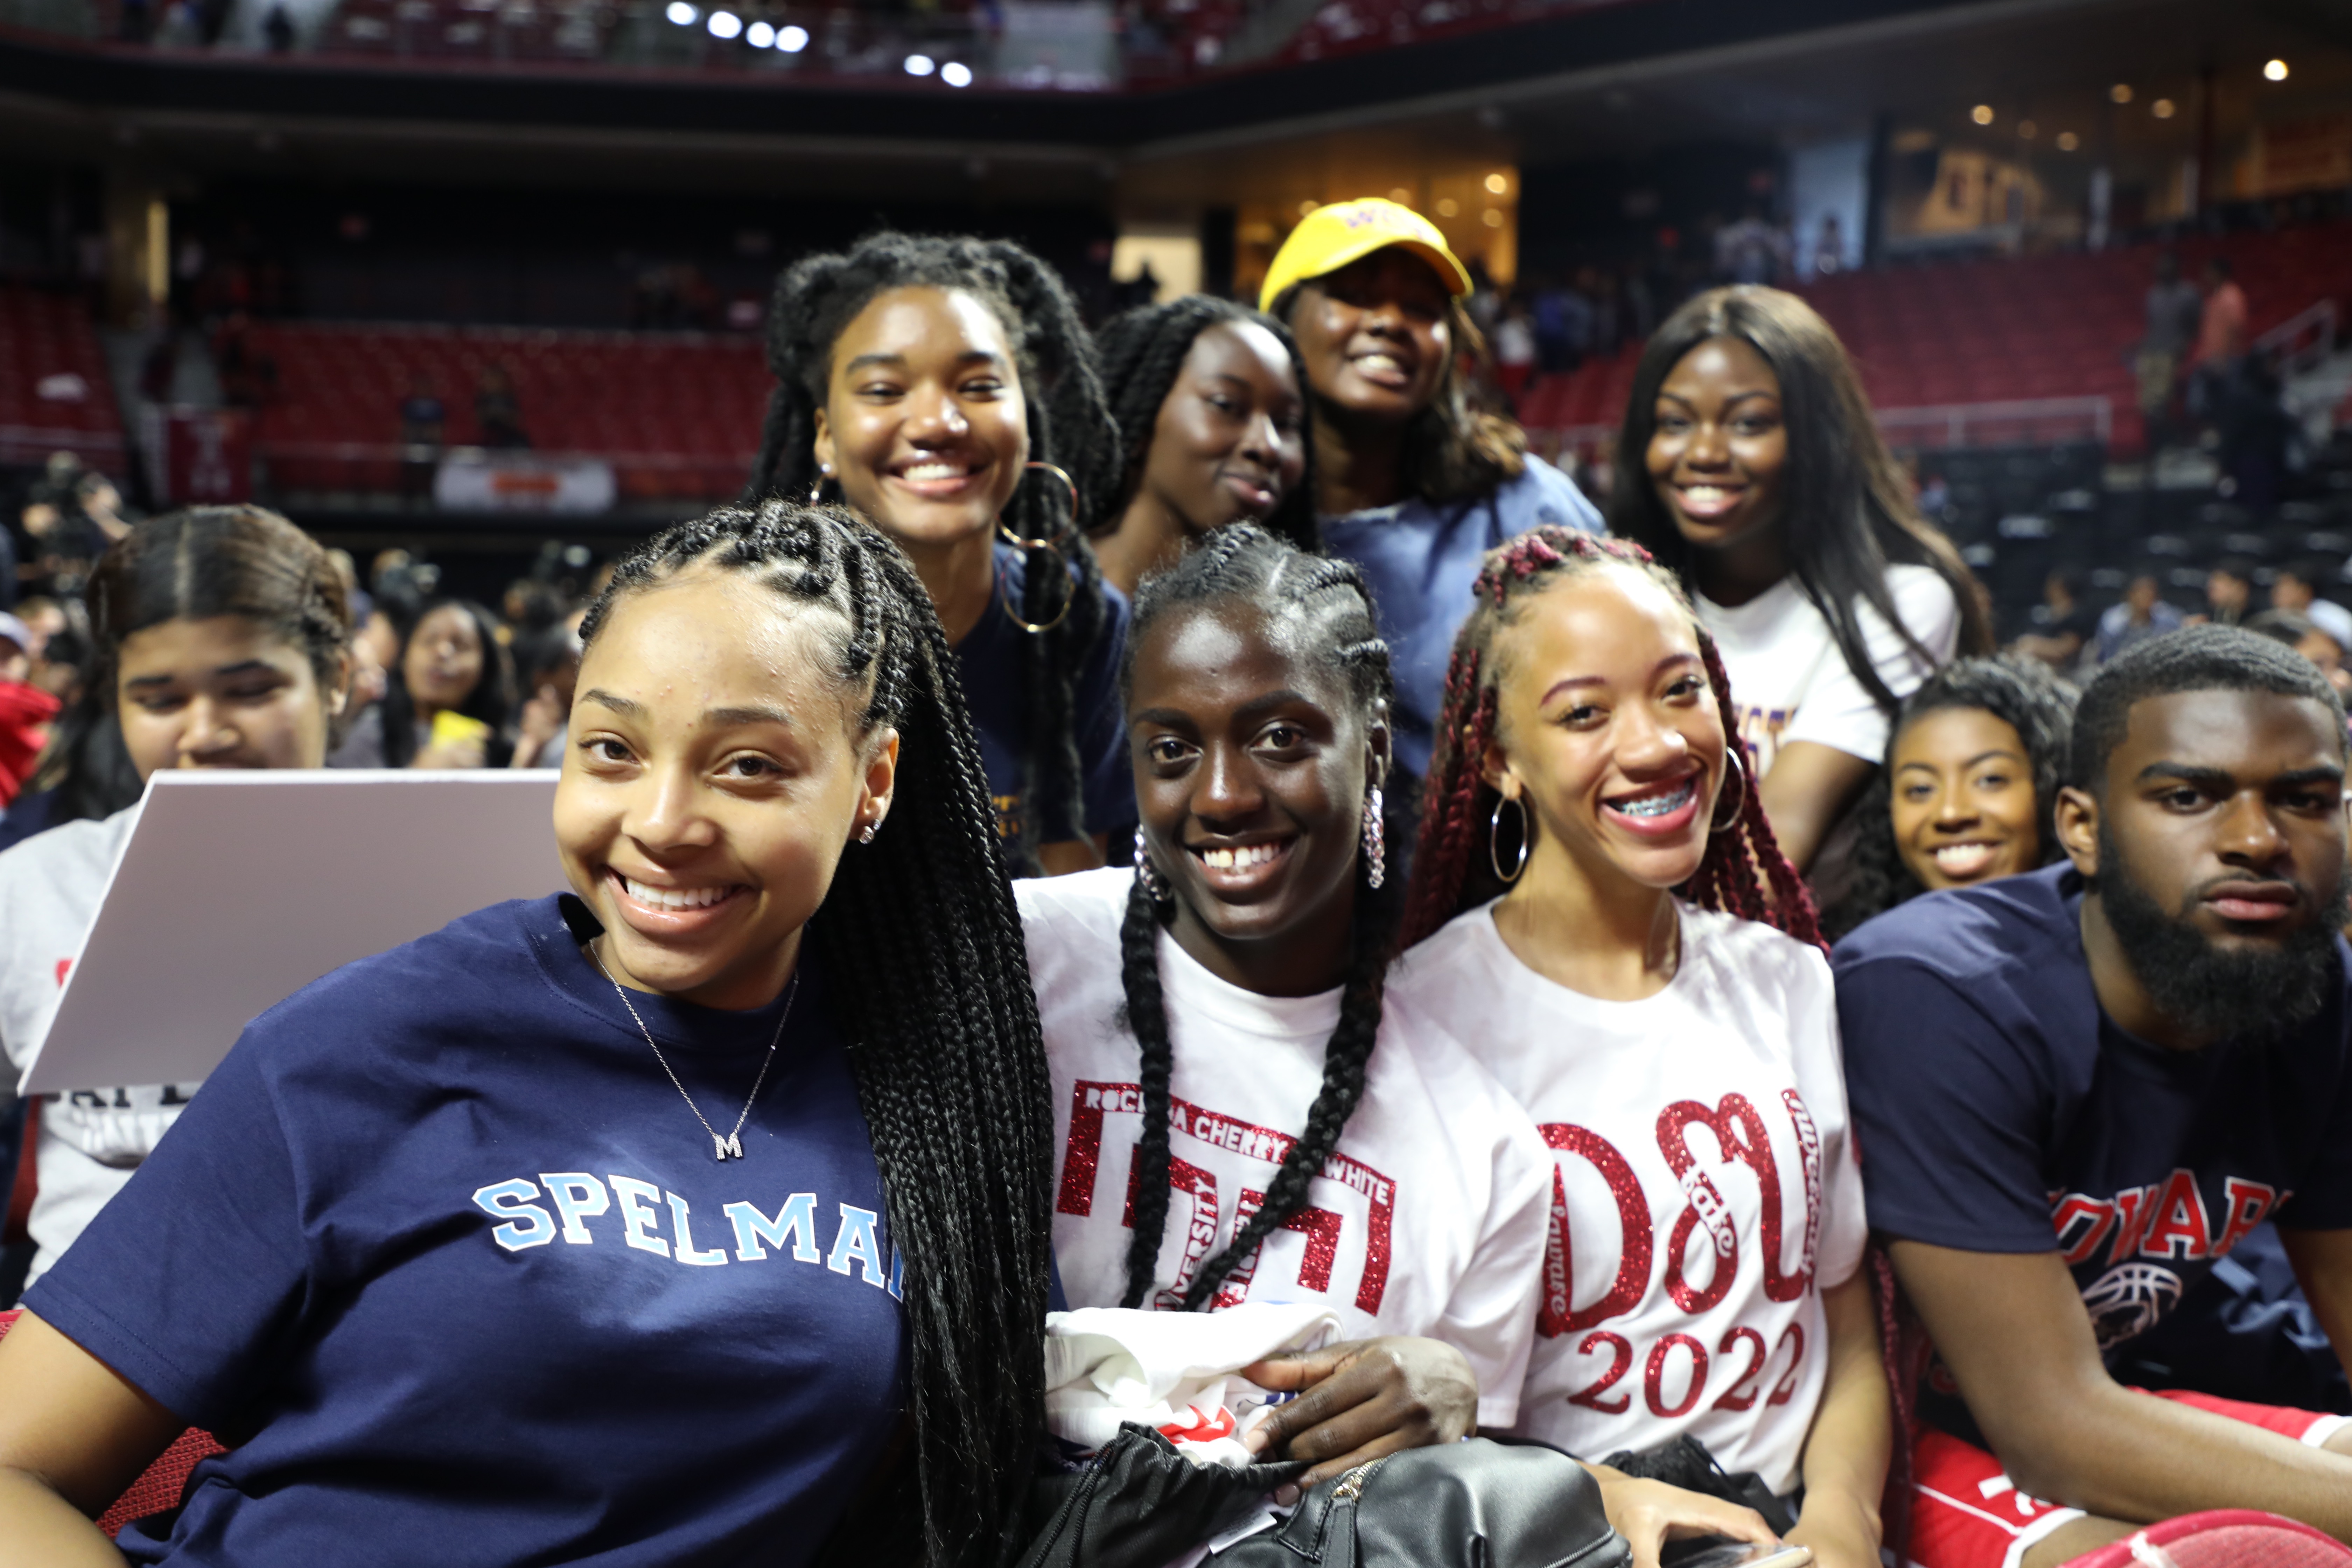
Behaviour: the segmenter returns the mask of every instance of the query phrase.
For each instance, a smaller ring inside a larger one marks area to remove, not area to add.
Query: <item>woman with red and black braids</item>
[[[1721,662],[1675,582],[1633,544],[1544,527],[1489,553],[1452,659],[1404,925],[1409,952],[1391,993],[1447,1021],[1536,1120],[1555,1156],[1554,1232],[1517,1429],[1594,1460],[1697,1438],[1727,1472],[1753,1472],[1787,1517],[1774,1521],[1827,1568],[1865,1568],[1879,1562],[1878,1501],[1891,1450],[1889,1397],[1864,1257],[1866,1226],[1843,1088],[1832,988],[1808,893],[1782,854],[1727,737],[1731,700]],[[1658,1539],[1631,1531],[1640,1563],[1654,1563]]]

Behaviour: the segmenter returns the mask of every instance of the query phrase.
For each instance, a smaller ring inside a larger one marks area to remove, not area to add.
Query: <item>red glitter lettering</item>
[[[1649,1201],[1629,1163],[1603,1136],[1575,1124],[1545,1124],[1539,1129],[1548,1145],[1560,1153],[1579,1155],[1592,1165],[1607,1184],[1616,1203],[1623,1241],[1618,1268],[1609,1293],[1581,1310],[1571,1306],[1573,1245],[1563,1183],[1556,1163],[1551,1233],[1547,1245],[1545,1297],[1539,1305],[1538,1331],[1547,1338],[1576,1332],[1632,1310],[1646,1294],[1653,1265],[1653,1239]]]
[[[1644,1398],[1651,1414],[1664,1419],[1683,1416],[1695,1407],[1703,1393],[1708,1369],[1708,1354],[1702,1344],[1689,1335],[1678,1332],[1666,1335],[1655,1343],[1646,1361],[1644,1374]],[[1668,1354],[1677,1347],[1686,1350],[1692,1360],[1689,1378],[1682,1400],[1670,1407],[1663,1401],[1663,1387]]]

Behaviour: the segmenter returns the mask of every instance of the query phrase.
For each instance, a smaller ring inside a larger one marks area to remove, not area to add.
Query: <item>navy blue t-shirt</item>
[[[1973,888],[1922,896],[1857,929],[1832,952],[1849,1089],[1873,1230],[1948,1248],[1995,1253],[2060,1252],[2073,1272],[2103,1349],[2110,1352],[2160,1321],[2236,1243],[2269,1217],[2289,1229],[2352,1227],[2352,1065],[2342,984],[2315,1020],[2285,1040],[2223,1042],[2195,1052],[2161,1048],[2123,1032],[2098,1007],[2078,929],[2084,882],[2069,865]]]
[[[570,896],[498,905],[319,981],[257,1019],[139,1172],[26,1298],[27,1306],[179,1415],[234,1446],[205,1464],[166,1542],[126,1530],[120,1542],[132,1561],[229,1564],[593,1563],[608,1565],[805,1562],[877,1461],[904,1407],[899,1281],[869,1135],[818,975],[808,963],[769,1078],[741,1134],[745,1158],[723,1163],[613,990],[575,945],[593,921]],[[743,1106],[783,1005],[733,1015],[635,993],[630,997],[708,1118],[725,1131]]]
[[[1023,553],[1001,543],[994,549],[999,595],[957,647],[968,709],[974,723],[1002,836],[1011,838],[1021,831],[1030,812],[1024,795],[1024,762],[1029,740],[1026,655],[1032,635],[1013,623],[1003,607],[1006,600],[1018,608],[1026,584]],[[1130,613],[1127,597],[1108,581],[1102,586],[1107,613],[1104,625],[1074,684],[1074,710],[1083,791],[1083,818],[1087,833],[1111,833],[1135,822],[1131,766],[1117,682]]]

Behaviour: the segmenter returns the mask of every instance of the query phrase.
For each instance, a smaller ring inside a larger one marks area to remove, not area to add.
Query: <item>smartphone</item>
[[[1733,1542],[1705,1549],[1695,1554],[1675,1559],[1675,1568],[1808,1568],[1815,1562],[1811,1549],[1800,1545]]]

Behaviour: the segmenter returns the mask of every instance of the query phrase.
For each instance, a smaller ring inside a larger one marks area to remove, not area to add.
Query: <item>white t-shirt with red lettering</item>
[[[1532,1333],[1549,1200],[1549,1157],[1528,1118],[1439,1016],[1410,1002],[1386,1004],[1360,1101],[1302,1209],[1225,1279],[1212,1310],[1247,1301],[1321,1301],[1339,1315],[1342,1339],[1402,1334],[1435,1338],[1461,1349],[1480,1380],[1479,1425],[1504,1427],[1515,1421]],[[1157,951],[1172,1051],[1170,1205],[1151,1306],[1167,1306],[1255,1212],[1314,1102],[1340,1005],[1339,989],[1298,998],[1261,996],[1212,975],[1162,931]],[[1140,1127],[1139,1047],[1126,1021],[1119,936],[1133,873],[1118,868],[1015,883],[1052,1075],[1058,1150],[1054,1235],[1059,1271],[1071,1307],[1119,1306],[1125,1296],[1131,1186]]]
[[[1632,1003],[1593,999],[1542,977],[1513,955],[1496,931],[1491,903],[1460,916],[1410,952],[1391,980],[1391,999],[1444,1016],[1529,1112],[1553,1155],[1556,1173],[1544,1285],[1517,1428],[1590,1459],[1695,1435],[1728,1471],[1753,1470],[1782,1495],[1799,1484],[1803,1445],[1825,1384],[1827,1326],[1819,1291],[1853,1275],[1867,1240],[1863,1195],[1847,1109],[1831,974],[1824,954],[1765,925],[1680,904],[1681,959],[1675,976],[1658,994]]]

